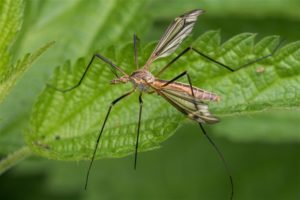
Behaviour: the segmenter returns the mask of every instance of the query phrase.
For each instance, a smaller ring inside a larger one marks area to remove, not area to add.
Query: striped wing
[[[166,88],[162,88],[160,89],[156,89],[157,93],[164,98],[178,110],[184,114],[191,119],[201,123],[215,123],[219,121],[219,119],[213,116],[210,112],[206,103],[201,100],[203,99],[196,98],[186,93],[178,91],[170,90]]]
[[[169,55],[175,51],[183,40],[190,34],[193,28],[198,16],[204,12],[203,10],[197,9],[199,10],[194,10],[186,13],[176,18],[175,19],[169,26],[155,48],[148,60],[145,66],[147,67],[155,60],[159,58],[168,56]]]

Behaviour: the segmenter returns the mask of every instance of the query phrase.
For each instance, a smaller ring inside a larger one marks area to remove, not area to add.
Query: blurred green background
[[[66,60],[74,61],[83,56],[90,55],[95,51],[115,43],[130,41],[133,33],[137,32],[144,45],[159,38],[172,19],[188,10],[201,8],[207,11],[200,19],[195,28],[194,35],[199,35],[207,30],[220,29],[223,40],[242,32],[254,32],[259,34],[258,38],[269,35],[280,35],[289,42],[299,40],[300,30],[300,1],[296,0],[281,1],[277,0],[215,0],[197,1],[193,0],[177,1],[173,0],[159,1],[112,1],[115,7],[111,8],[106,1],[83,1],[79,0],[67,1],[26,1],[23,27],[13,48],[15,58],[52,40],[56,40],[57,44],[38,61],[19,83],[12,93],[0,107],[1,123],[0,152],[2,156],[23,146],[24,142],[21,135],[26,126],[31,107],[35,99],[56,66],[60,65]],[[133,171],[133,156],[120,159],[107,159],[96,161],[92,171],[88,191],[83,189],[88,162],[67,162],[48,160],[34,156],[22,162],[0,177],[0,199],[171,199],[228,199],[230,190],[226,172],[212,147],[205,139],[196,125],[188,122],[171,138],[163,144],[163,148],[153,151],[139,154],[138,171]],[[292,200],[300,199],[300,151],[299,138],[289,136],[298,134],[299,127],[300,111],[275,111],[252,115],[223,118],[221,123],[207,128],[208,132],[216,141],[225,156],[233,175],[235,186],[235,199],[249,200],[258,199],[285,199]],[[122,37],[113,37],[109,31],[118,32],[118,17],[107,18],[105,29],[98,32],[92,29],[100,21],[103,10],[112,9],[117,15],[133,7],[139,9],[136,22],[127,25]],[[229,137],[236,134],[248,136],[239,138]],[[79,19],[84,20],[85,24],[78,24]],[[92,36],[99,39],[89,40]]]

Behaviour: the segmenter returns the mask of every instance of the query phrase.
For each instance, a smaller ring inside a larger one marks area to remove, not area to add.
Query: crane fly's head
[[[128,75],[123,75],[125,76],[122,76],[110,81],[111,84],[116,84],[125,83],[129,82],[130,79]]]

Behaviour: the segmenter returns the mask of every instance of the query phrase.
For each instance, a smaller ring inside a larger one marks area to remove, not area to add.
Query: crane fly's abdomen
[[[189,96],[193,96],[192,95],[191,89],[189,84],[181,83],[177,82],[173,82],[169,84],[164,86],[164,85],[169,81],[156,79],[153,84],[154,87],[159,88],[164,88],[164,90],[167,90],[171,92],[177,92],[181,94],[185,94]],[[220,97],[217,95],[213,93],[194,87],[192,87],[195,98],[196,99],[204,101],[213,101],[217,102],[220,101]]]
[[[174,82],[166,85],[167,81],[161,80],[156,79],[151,85],[158,94],[164,98],[178,110],[184,114],[189,118],[200,123],[215,123],[219,121],[218,119],[210,113],[208,106],[206,102],[209,101],[219,101],[220,97],[210,92],[205,91],[195,87],[192,87],[192,92],[190,85],[182,83]]]
[[[193,90],[195,97],[201,99],[211,101],[216,101],[216,102],[220,101],[220,97],[217,95],[213,93],[206,91],[202,90],[198,88],[193,87]]]

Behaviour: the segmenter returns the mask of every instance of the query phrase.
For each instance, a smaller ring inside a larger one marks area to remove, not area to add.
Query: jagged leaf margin
[[[35,60],[53,43],[50,43],[41,48],[33,54],[26,54],[23,59],[14,64],[11,60],[13,56],[10,50],[13,43],[17,36],[17,34],[20,30],[22,26],[22,19],[23,15],[24,5],[23,1],[15,0],[17,1],[7,1],[5,0],[0,2],[0,27],[1,31],[0,46],[0,53],[1,57],[0,62],[0,102],[2,102],[5,97],[10,91],[16,83],[33,62]]]

